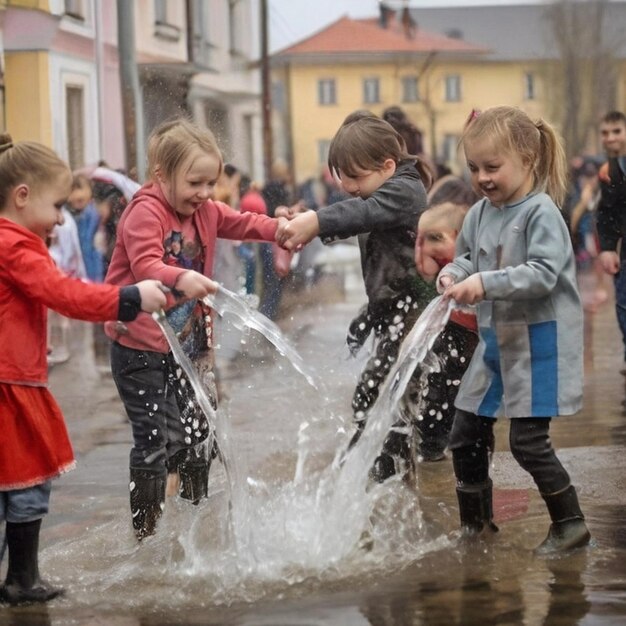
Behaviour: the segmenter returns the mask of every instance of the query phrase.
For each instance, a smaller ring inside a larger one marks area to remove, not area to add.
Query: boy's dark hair
[[[396,129],[402,137],[405,143],[408,153],[418,155],[423,152],[422,132],[411,121],[403,109],[398,106],[394,105],[385,109],[382,114],[382,119],[386,121]]]
[[[623,123],[626,127],[626,115],[622,112],[618,110],[611,110],[602,117],[600,121],[602,123]]]
[[[416,167],[426,187],[430,186],[432,179],[430,171],[423,161],[416,155],[409,154],[401,135],[387,122],[369,111],[363,110],[357,110],[346,117],[331,143],[329,151],[328,164],[331,171],[341,171],[349,176],[355,175],[356,170],[380,170],[387,159],[393,159],[397,164],[404,160],[411,159],[416,160]]]

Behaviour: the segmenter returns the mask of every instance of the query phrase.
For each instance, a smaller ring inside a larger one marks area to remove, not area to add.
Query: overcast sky
[[[269,0],[270,12],[270,48],[272,52],[283,48],[310,35],[331,23],[343,15],[347,15],[354,18],[376,16],[378,12],[378,0]],[[445,6],[484,6],[488,11],[488,5],[517,4],[542,4],[545,0],[492,0],[409,0],[410,8]],[[402,6],[402,0],[389,0],[390,5]]]

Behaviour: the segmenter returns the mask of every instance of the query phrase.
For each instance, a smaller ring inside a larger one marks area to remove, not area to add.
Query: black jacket
[[[426,209],[426,192],[413,160],[400,162],[394,175],[366,199],[350,198],[319,209],[317,213],[320,227],[320,237],[324,243],[357,235],[360,247],[362,271],[370,307],[387,306],[399,296],[411,295],[416,298],[420,297],[422,282],[418,277],[414,259],[414,250],[418,217]]]

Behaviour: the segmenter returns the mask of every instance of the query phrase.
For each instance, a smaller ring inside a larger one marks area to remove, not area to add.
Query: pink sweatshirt
[[[212,277],[216,237],[240,241],[274,241],[278,221],[267,216],[250,213],[240,213],[223,203],[209,200],[190,217],[182,217],[173,209],[163,195],[159,186],[149,182],[137,192],[123,213],[118,225],[117,240],[105,281],[120,286],[130,285],[145,279],[157,279],[170,288],[174,287],[179,276],[187,270],[164,263],[166,254],[165,243],[172,232],[183,231],[182,220],[192,220],[204,251],[204,275]],[[127,347],[166,353],[170,349],[159,327],[149,314],[141,312],[135,321],[126,323],[127,332],[120,332],[120,326],[113,322],[105,325],[106,334],[112,339]]]

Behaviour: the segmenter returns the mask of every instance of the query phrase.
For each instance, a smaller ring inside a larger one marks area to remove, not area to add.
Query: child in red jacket
[[[47,312],[50,308],[65,316],[90,321],[120,320],[129,321],[135,318],[141,309],[150,312],[161,309],[167,301],[158,281],[150,280],[121,287],[85,283],[60,272],[47,251],[46,242],[56,224],[63,224],[62,208],[69,194],[72,177],[67,165],[51,150],[37,143],[25,142],[14,144],[7,133],[0,136],[0,346],[0,401],[2,420],[0,435],[0,520],[6,521],[6,538],[10,558],[6,579],[0,590],[0,600],[13,604],[48,601],[64,591],[41,581],[38,569],[38,545],[41,522],[48,509],[52,478],[73,468],[75,460],[61,410],[47,388]]]
[[[151,134],[148,145],[148,166],[150,181],[137,192],[119,221],[116,244],[106,278],[107,283],[122,285],[146,278],[158,279],[180,297],[177,304],[167,312],[167,317],[187,355],[196,367],[207,393],[216,407],[217,401],[213,372],[213,342],[210,310],[200,299],[217,286],[211,279],[217,237],[239,241],[274,241],[278,220],[263,215],[239,212],[213,198],[214,189],[223,167],[222,155],[212,133],[184,119],[177,119],[160,125]],[[111,351],[112,373],[132,427],[134,444],[130,454],[130,500],[133,526],[138,539],[153,534],[167,495],[179,494],[193,503],[206,496],[210,457],[215,451],[209,426],[181,369],[175,362],[166,340],[156,322],[148,315],[140,315],[122,329],[113,324],[107,325],[106,332],[113,340]]]

